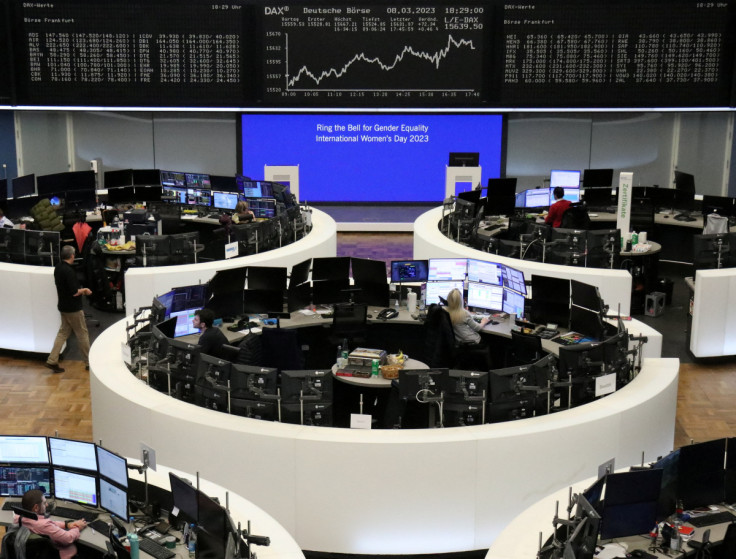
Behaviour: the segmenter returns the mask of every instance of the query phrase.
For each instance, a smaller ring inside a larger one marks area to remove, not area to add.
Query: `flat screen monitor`
[[[262,176],[264,165],[295,160],[298,153],[300,199],[309,201],[394,202],[439,202],[444,199],[444,179],[449,152],[476,152],[480,154],[480,165],[486,177],[499,177],[501,170],[504,116],[496,114],[345,114],[294,113],[290,114],[242,114],[242,173],[252,176]],[[428,130],[430,142],[407,142],[400,144],[400,157],[397,161],[397,143],[379,140],[397,135],[408,138],[409,134],[400,132],[407,129]],[[369,141],[333,141],[350,134],[337,127],[360,127],[360,134],[369,137]]]
[[[54,497],[60,499],[86,505],[94,506],[98,505],[97,479],[97,475],[87,475],[63,470],[56,468],[52,468],[54,484]]]
[[[235,193],[237,194],[238,190],[237,182],[235,176],[228,176],[210,175],[210,182],[212,190],[215,191]]]
[[[612,191],[611,187],[600,187],[602,188],[585,187],[582,191],[582,197],[587,206],[599,207],[600,206],[608,206],[613,205],[612,195]]]
[[[101,476],[112,481],[126,489],[128,486],[128,477],[127,462],[126,458],[120,456],[100,446],[96,446],[97,455],[98,471]]]
[[[205,174],[195,173],[186,173],[185,176],[186,187],[191,188],[209,190],[211,189],[210,179],[209,175]]]
[[[287,403],[281,405],[282,422],[286,423],[307,425],[314,426],[323,426],[327,427],[332,426],[333,421],[332,406],[332,402],[305,402],[303,403]]]
[[[338,280],[349,279],[350,261],[350,257],[330,257],[326,258],[314,258],[312,261],[312,280]]]
[[[529,189],[524,192],[524,204],[520,207],[529,208],[539,208],[548,207],[551,205],[550,190],[548,189],[536,188],[538,189]]]
[[[484,215],[489,216],[509,216],[514,215],[516,205],[515,202],[516,198],[515,195],[488,195],[485,199]]]
[[[676,190],[682,191],[684,193],[696,194],[695,193],[694,175],[686,173],[679,171],[674,171],[674,181]]]
[[[736,199],[729,197],[703,195],[702,206],[702,212],[704,217],[712,213],[716,213],[721,216],[728,217],[736,217]]]
[[[131,186],[132,187],[124,187],[112,188],[107,190],[107,203],[111,205],[131,203],[136,203],[136,197],[135,188]]]
[[[397,260],[391,262],[391,283],[425,282],[428,278],[428,260]]]
[[[238,201],[238,197],[237,193],[230,192],[212,191],[212,207],[223,210],[235,210]]]
[[[172,187],[182,189],[186,189],[186,174],[182,172],[168,171],[161,171],[160,174],[161,185],[164,187]]]
[[[583,491],[582,495],[600,515],[602,508],[603,492],[607,476],[608,475],[604,475]]]
[[[381,260],[377,260],[361,258],[351,257],[351,271],[353,279],[356,283],[370,283],[387,284],[386,263]]]
[[[156,202],[161,201],[162,197],[162,190],[161,186],[134,186],[135,200],[137,202]]]
[[[245,283],[248,271],[248,267],[245,266],[241,267],[218,270],[208,283],[210,293],[214,296],[226,293],[241,292],[245,289]]]
[[[0,497],[21,497],[28,491],[34,489],[40,489],[47,496],[51,496],[51,482],[50,469],[48,466],[28,465],[14,465],[12,466],[0,466]]]
[[[329,305],[346,302],[350,302],[350,291],[351,287],[349,278],[335,280],[324,280],[312,281],[312,302],[317,305]]]
[[[502,270],[503,286],[507,288],[515,291],[523,295],[527,294],[526,286],[523,271],[507,266],[503,266]]]
[[[312,262],[311,258],[308,259],[293,266],[290,272],[289,283],[289,287],[295,287],[308,281]]]
[[[170,472],[169,477],[173,503],[172,515],[189,523],[198,521],[198,504],[197,489],[188,481]]]
[[[162,195],[161,200],[168,203],[175,204],[185,205],[188,203],[187,192],[187,188],[179,188],[171,186],[162,186]]]
[[[429,396],[439,396],[444,388],[449,382],[449,370],[444,368],[435,368],[431,369],[411,370],[399,370],[399,391],[401,398],[412,400],[422,399],[422,392]]]
[[[176,320],[173,338],[176,338],[199,333],[199,329],[195,328],[193,324],[195,312],[200,309],[193,308],[180,311],[172,312],[170,314],[170,318],[175,318]]]
[[[49,464],[49,454],[47,441],[47,437],[37,436],[22,436],[0,435],[0,463],[6,464],[13,463],[40,464]]]
[[[243,312],[257,314],[279,314],[283,312],[284,302],[284,290],[258,289],[247,289],[243,294]]]
[[[550,188],[560,187],[567,188],[571,187],[578,188],[580,185],[580,178],[581,172],[578,170],[552,170],[550,174]]]
[[[531,311],[530,318],[532,322],[541,324],[554,323],[566,329],[569,324],[570,302],[570,279],[536,275],[531,276]]]
[[[36,180],[37,195],[46,197],[52,194],[62,192],[69,189],[67,181],[66,173],[57,173],[55,174],[38,176]]]
[[[503,287],[503,311],[509,314],[513,314],[520,318],[524,316],[525,300],[525,296],[513,290]]]
[[[480,158],[480,154],[477,152],[450,152],[448,166],[453,167],[475,167],[479,166]]]
[[[678,496],[678,483],[679,461],[680,450],[677,449],[660,459],[652,465],[652,468],[662,470],[662,480],[660,486],[660,491],[657,510],[657,520],[660,521],[668,517],[675,511],[676,503]]]
[[[125,186],[133,186],[133,169],[123,169],[123,170],[105,171],[103,175],[104,179],[104,185],[106,189]]]
[[[99,479],[99,503],[100,507],[110,513],[115,515],[119,518],[123,519],[128,518],[128,492],[123,488],[119,487],[103,478]]]
[[[65,208],[67,211],[75,209],[94,209],[97,205],[97,196],[95,190],[81,190],[67,191],[64,196],[64,200]]]
[[[302,398],[306,401],[332,401],[332,392],[333,378],[330,370],[285,370],[281,372],[281,392],[282,400],[289,402],[298,402]]]
[[[93,443],[81,441],[49,437],[49,446],[52,464],[57,467],[87,470],[97,472],[98,468],[95,447]]]
[[[467,277],[469,281],[485,283],[493,285],[503,285],[503,275],[502,271],[503,265],[492,262],[474,259],[467,259]]]
[[[232,394],[232,398],[252,399],[256,400],[261,399],[274,399],[268,397],[276,397],[278,388],[278,370],[274,368],[262,367],[233,363],[230,377]]]
[[[9,190],[8,180],[6,179],[0,179],[0,201],[6,200],[10,197],[11,197]]]
[[[208,298],[208,284],[196,284],[196,285],[177,287],[172,290],[171,313],[187,310],[198,309],[203,307]]]
[[[604,337],[605,328],[599,313],[578,306],[572,305],[570,309],[570,329],[575,332],[582,334],[590,340],[601,341]]]
[[[247,289],[278,291],[285,291],[287,286],[287,269],[284,267],[248,266],[247,277]]]
[[[504,290],[502,286],[498,285],[487,284],[476,282],[468,282],[467,299],[467,304],[469,308],[488,311],[499,311],[503,309]]]
[[[247,198],[251,198],[262,197],[263,194],[261,186],[261,182],[257,181],[246,180],[243,176],[238,175],[236,178],[239,193],[243,196]]]
[[[517,178],[515,177],[508,177],[506,178],[489,178],[487,182],[487,195],[490,196],[501,196],[499,195],[507,196],[516,194]]]
[[[572,203],[579,203],[581,199],[579,187],[564,187],[563,190],[564,192],[563,199],[571,202]],[[554,198],[553,189],[550,189],[550,195],[549,193],[550,200],[550,204],[554,203]]]
[[[428,306],[432,304],[444,304],[442,300],[446,301],[448,294],[454,289],[458,289],[462,294],[463,290],[463,281],[430,281],[426,283],[425,296],[425,304]]]
[[[287,294],[287,310],[291,313],[308,307],[312,301],[312,291],[311,284],[307,282],[299,285],[289,286]]]
[[[571,296],[571,304],[582,308],[591,310],[599,313],[603,311],[604,305],[597,287],[592,285],[575,280],[570,280]]]
[[[225,551],[227,544],[229,521],[226,510],[220,505],[200,490],[197,494],[198,511],[197,532],[197,557],[205,558],[225,557]]]
[[[429,260],[428,281],[464,281],[467,274],[467,268],[468,258],[434,258]]]
[[[718,269],[736,266],[736,233],[720,233],[716,234],[693,235],[693,264],[695,269]]]
[[[582,186],[588,188],[592,187],[611,187],[613,184],[613,177],[614,169],[585,169],[583,172]],[[610,188],[609,189],[610,194]]]
[[[13,198],[18,198],[35,195],[36,193],[36,189],[35,174],[31,174],[22,176],[11,179],[11,187]]]
[[[609,474],[606,478],[606,487],[602,518],[601,533],[601,539],[608,539],[647,534],[655,524],[657,515],[657,507],[662,479],[662,469],[651,469]]]
[[[723,502],[725,497],[725,474],[726,438],[696,444],[686,445],[680,448],[677,497],[682,500],[685,508],[690,509]]]
[[[384,307],[388,306],[390,299],[389,285],[387,282],[381,283],[356,281],[352,287],[357,290],[354,296],[354,302],[359,303],[363,303],[370,306],[380,306]]]

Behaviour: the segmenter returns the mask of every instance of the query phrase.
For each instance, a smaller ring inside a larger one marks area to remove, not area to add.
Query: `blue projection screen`
[[[243,174],[254,179],[262,179],[264,165],[299,165],[300,199],[312,202],[440,202],[444,199],[446,167],[450,152],[479,152],[483,181],[500,176],[503,134],[503,117],[499,115],[459,115],[433,114],[429,115],[301,114],[267,115],[245,113],[242,117],[242,152]]]

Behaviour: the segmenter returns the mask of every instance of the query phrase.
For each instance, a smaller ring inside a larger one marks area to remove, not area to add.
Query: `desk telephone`
[[[400,314],[396,309],[390,308],[385,308],[378,313],[377,318],[383,320],[391,319],[396,317]]]

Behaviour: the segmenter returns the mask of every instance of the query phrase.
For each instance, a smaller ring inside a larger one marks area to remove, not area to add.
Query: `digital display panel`
[[[468,282],[467,303],[468,307],[472,308],[488,310],[495,310],[499,311],[503,309],[503,287],[497,285],[493,285],[475,282]]]
[[[425,296],[425,301],[426,305],[435,304],[441,304],[440,297],[446,300],[448,295],[453,289],[458,289],[462,294],[463,288],[463,281],[431,281],[426,283]]]
[[[36,436],[0,436],[0,463],[24,463],[45,464],[49,464],[49,457],[47,441],[46,437]]]
[[[46,496],[50,496],[51,492],[50,473],[50,467],[28,466],[0,466],[0,496],[23,496],[26,491],[34,489],[39,489],[43,491]]]
[[[113,481],[123,487],[127,488],[128,482],[127,461],[126,459],[103,448],[98,446],[97,448],[98,470],[100,475]]]
[[[504,287],[511,289],[525,295],[527,294],[523,271],[507,266],[503,266],[503,283]]]
[[[128,496],[127,491],[112,484],[106,480],[101,478],[100,481],[100,507],[122,519],[128,517]]]
[[[238,194],[230,192],[226,192],[212,191],[212,205],[214,208],[228,210],[234,210],[237,204],[238,200]]]
[[[95,444],[81,441],[53,438],[49,439],[52,464],[56,466],[78,469],[97,471],[97,462],[95,448]]]
[[[546,207],[550,206],[550,190],[541,188],[537,189],[530,189],[525,191],[525,196],[524,207],[529,208],[542,207]]]
[[[287,164],[299,165],[299,199],[311,201],[392,201],[439,202],[445,198],[444,185],[448,153],[452,151],[472,151],[480,153],[480,166],[485,177],[500,177],[503,136],[503,117],[499,115],[403,114],[270,114],[266,115],[244,114],[242,118],[242,165],[244,175],[262,177],[264,165]]]
[[[96,476],[85,475],[81,474],[53,468],[54,490],[54,495],[56,498],[93,506],[97,506],[97,480]]]
[[[579,187],[581,172],[578,170],[552,170],[550,174],[550,188],[561,187]]]
[[[502,285],[502,265],[496,263],[473,259],[468,259],[467,264],[467,276],[469,281],[475,282],[479,282],[496,285]]]
[[[524,296],[514,291],[504,288],[503,299],[503,311],[509,314],[513,314],[519,317],[524,317],[524,306],[525,300]]]
[[[429,266],[428,281],[434,281],[464,280],[466,278],[468,259],[464,258],[441,258],[439,259],[429,259]]]

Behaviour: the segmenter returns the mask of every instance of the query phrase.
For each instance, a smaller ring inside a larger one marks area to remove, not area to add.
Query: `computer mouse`
[[[373,317],[373,315],[371,314],[367,314],[367,318],[370,319],[374,318]]]
[[[247,326],[250,328],[258,328],[262,326],[258,323],[251,321],[249,321]]]

